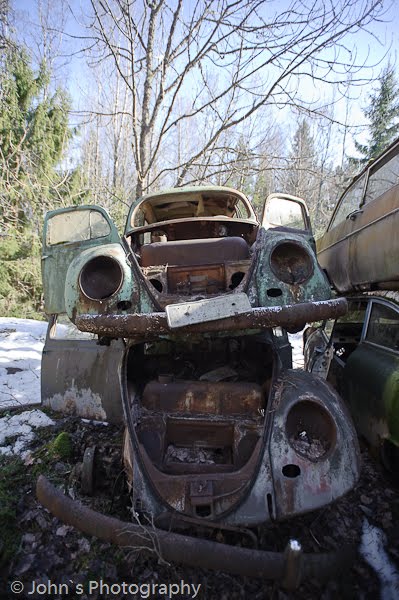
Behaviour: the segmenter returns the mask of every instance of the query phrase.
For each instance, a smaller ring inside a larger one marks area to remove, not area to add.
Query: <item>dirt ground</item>
[[[93,538],[85,537],[71,527],[62,524],[37,502],[34,491],[35,481],[39,473],[45,473],[50,480],[97,510],[127,520],[131,518],[121,459],[122,430],[109,426],[98,425],[71,418],[56,418],[56,427],[40,431],[23,462],[10,459],[1,459],[0,470],[3,474],[3,497],[8,503],[0,525],[0,598],[88,598],[95,600],[102,598],[192,598],[194,592],[172,593],[160,584],[178,584],[182,581],[199,588],[196,598],[225,600],[247,598],[258,600],[269,598],[282,599],[339,598],[395,598],[392,588],[398,582],[395,566],[399,567],[399,490],[384,478],[381,468],[368,454],[366,449],[362,450],[363,465],[361,479],[354,490],[331,506],[285,523],[257,528],[256,532],[260,549],[282,551],[290,539],[299,539],[305,552],[339,551],[347,543],[354,543],[358,549],[363,544],[372,544],[384,563],[392,563],[391,576],[379,575],[365,560],[359,551],[345,574],[324,583],[315,580],[305,581],[296,592],[287,592],[270,582],[168,564],[155,554],[145,554],[134,549],[122,550]],[[85,448],[96,444],[99,464],[95,494],[92,498],[82,495],[75,466],[82,459]],[[117,586],[89,591],[88,581],[101,580],[109,586],[123,582],[142,585],[138,593],[123,593]],[[54,441],[61,432],[68,435],[61,438],[69,442],[60,448],[54,448]],[[25,587],[23,592],[13,593],[9,585],[17,580]],[[220,531],[217,540],[245,544],[243,539],[227,540]],[[375,536],[363,537],[369,523]],[[44,587],[49,580],[55,587],[44,593]],[[10,477],[6,486],[4,477]]]

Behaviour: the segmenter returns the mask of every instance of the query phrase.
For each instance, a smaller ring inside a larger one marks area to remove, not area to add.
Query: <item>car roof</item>
[[[375,158],[371,159],[367,162],[362,170],[353,178],[345,189],[339,197],[329,222],[326,228],[326,231],[329,231],[334,220],[337,211],[342,199],[347,193],[350,188],[359,180],[364,176],[364,174],[376,164],[383,161],[386,155],[387,155],[397,146],[399,146],[399,138],[396,138],[382,153]]]
[[[140,214],[145,215],[147,220],[152,219],[153,223],[168,221],[175,219],[180,219],[197,217],[214,218],[212,217],[233,218],[234,208],[240,204],[246,213],[242,219],[257,224],[257,220],[251,204],[243,193],[235,189],[223,186],[191,186],[189,187],[170,188],[162,191],[146,195],[136,200],[131,206],[126,227],[126,233],[140,226],[138,222]]]

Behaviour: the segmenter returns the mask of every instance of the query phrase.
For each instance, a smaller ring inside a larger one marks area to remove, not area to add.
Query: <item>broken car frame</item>
[[[107,212],[94,205],[51,211],[45,219],[43,250],[43,275],[46,312],[51,316],[42,362],[42,398],[45,405],[64,413],[125,424],[124,463],[134,511],[150,515],[164,541],[163,528],[185,525],[236,530],[286,518],[325,506],[351,489],[359,477],[359,451],[352,423],[339,397],[329,385],[308,373],[292,370],[291,354],[286,331],[298,331],[308,322],[342,315],[348,310],[344,299],[331,299],[329,285],[318,264],[306,205],[300,198],[274,193],[267,200],[260,224],[245,196],[234,189],[208,186],[167,190],[138,199],[131,207],[124,236],[120,237]],[[269,553],[256,553],[271,564],[259,574],[284,579],[288,588],[298,584],[306,561],[294,543],[278,560]],[[81,506],[73,505],[74,522],[68,521],[71,503],[42,480],[38,484],[38,499],[59,517],[82,529]],[[168,533],[182,547],[176,552],[165,551],[165,559],[210,567],[221,549],[221,544],[206,542],[206,565],[198,553],[184,551],[189,538]],[[222,564],[224,569],[249,575],[246,553],[237,548],[224,551],[235,559]],[[116,522],[99,515],[85,531],[101,537],[103,525],[109,531]],[[70,337],[70,327],[60,324],[60,315],[65,314],[78,331]]]

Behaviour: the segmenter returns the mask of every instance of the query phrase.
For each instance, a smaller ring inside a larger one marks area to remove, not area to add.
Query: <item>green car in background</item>
[[[349,405],[358,432],[373,448],[378,450],[385,467],[393,474],[398,473],[399,457],[399,292],[387,291],[377,291],[352,297],[348,300],[349,308],[348,314],[333,321],[326,321],[322,327],[313,331],[309,329],[305,333],[305,368],[324,377],[330,382]]]

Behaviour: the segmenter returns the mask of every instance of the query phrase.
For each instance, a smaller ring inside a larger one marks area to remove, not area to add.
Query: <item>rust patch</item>
[[[253,308],[252,311],[231,317],[187,326],[178,329],[178,335],[186,333],[195,333],[265,329],[278,326],[289,329],[293,327],[303,326],[308,322],[317,321],[344,315],[347,311],[347,302],[345,298],[338,299],[282,306]],[[151,338],[170,333],[165,313],[151,313],[147,314],[113,315],[81,315],[76,318],[76,325],[80,330],[94,333],[105,336],[132,338]]]
[[[248,415],[259,414],[264,407],[262,389],[259,385],[250,383],[242,383],[220,382],[216,383],[195,381],[171,382],[166,383],[153,381],[148,383],[144,389],[142,403],[147,410],[162,410],[177,413],[195,413],[229,415]]]
[[[304,248],[301,244],[291,240],[278,243],[272,251],[270,257],[270,265],[273,272],[277,278],[287,284],[294,285],[302,284],[310,278],[314,270],[312,257]]]
[[[172,293],[176,293],[184,296],[201,293],[206,294],[213,294],[224,291],[225,287],[225,270],[223,265],[208,265],[206,266],[178,267],[169,267],[167,270],[168,292]]]

